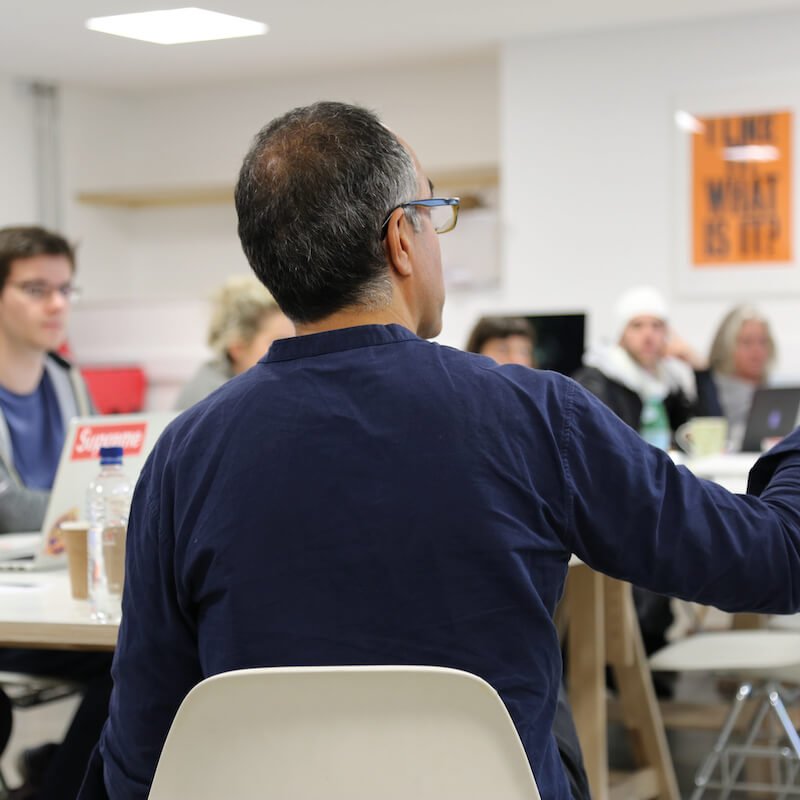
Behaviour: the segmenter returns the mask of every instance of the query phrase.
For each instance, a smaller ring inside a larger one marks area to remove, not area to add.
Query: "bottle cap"
[[[101,465],[107,465],[122,464],[123,452],[123,448],[118,446],[113,447],[100,447],[100,461]]]

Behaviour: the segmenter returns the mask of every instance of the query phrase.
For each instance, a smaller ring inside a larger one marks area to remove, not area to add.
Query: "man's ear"
[[[412,228],[403,210],[398,208],[391,216],[388,223],[384,243],[388,264],[402,277],[409,277],[413,271],[411,255],[413,246],[413,240],[411,236]]]

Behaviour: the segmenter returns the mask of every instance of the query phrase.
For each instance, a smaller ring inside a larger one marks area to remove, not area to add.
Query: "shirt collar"
[[[415,340],[421,341],[413,332],[398,324],[387,325],[366,325],[339,329],[278,340],[273,343],[265,356],[261,359],[261,363],[272,363],[316,356],[360,348],[377,346]]]

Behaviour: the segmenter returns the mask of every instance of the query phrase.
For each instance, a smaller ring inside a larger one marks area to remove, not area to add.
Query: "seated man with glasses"
[[[41,527],[69,420],[72,416],[89,414],[90,402],[86,389],[77,371],[54,352],[64,341],[71,300],[77,291],[73,285],[75,263],[72,248],[63,237],[38,227],[12,227],[0,229],[0,532],[33,531]]]
[[[64,341],[70,305],[77,292],[74,286],[75,259],[72,247],[62,236],[37,226],[0,228],[0,534],[40,529],[70,418],[92,411],[88,393],[77,371],[54,352]],[[84,698],[61,745],[49,744],[24,752],[20,762],[26,784],[10,796],[41,799],[74,797],[79,788],[82,771],[105,719],[110,689],[110,656],[106,654],[0,648],[0,670],[60,678],[85,685]]]

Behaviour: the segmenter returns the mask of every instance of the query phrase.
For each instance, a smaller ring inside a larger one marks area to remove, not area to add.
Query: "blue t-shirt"
[[[31,394],[19,395],[0,386],[0,405],[10,433],[14,465],[24,485],[30,489],[51,489],[54,479],[65,435],[63,420],[54,388],[46,370],[37,388]]]

